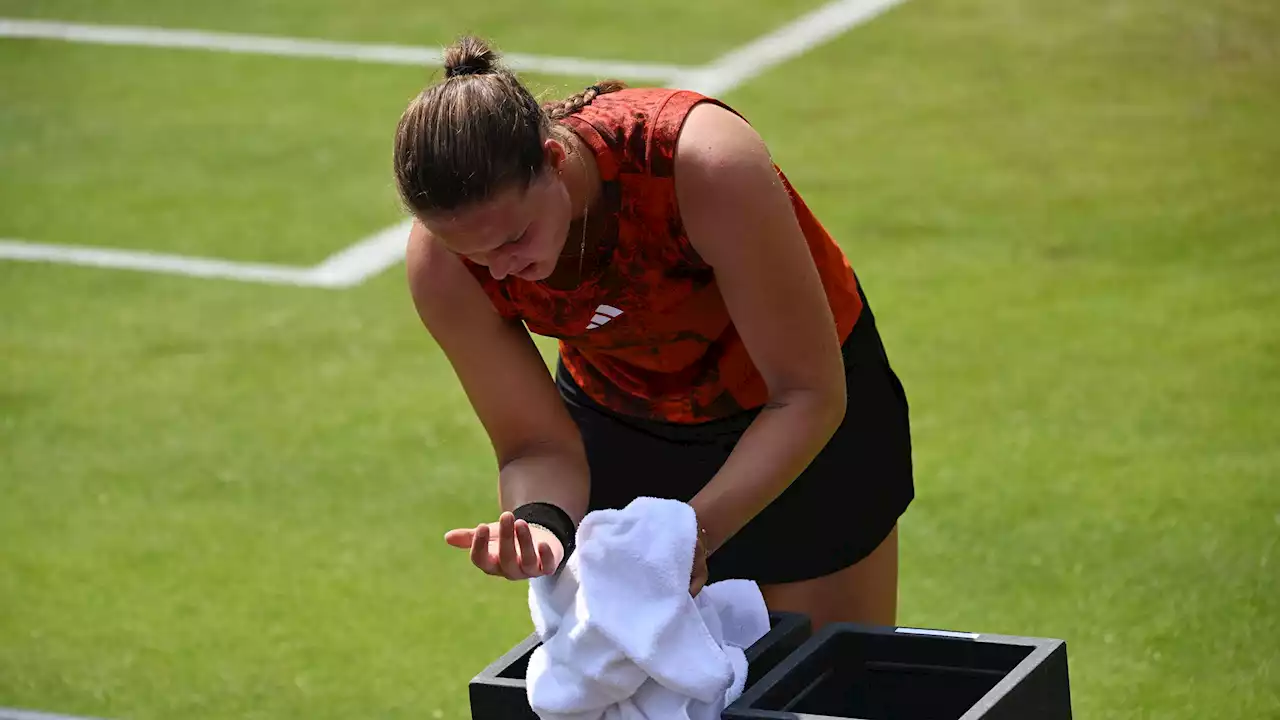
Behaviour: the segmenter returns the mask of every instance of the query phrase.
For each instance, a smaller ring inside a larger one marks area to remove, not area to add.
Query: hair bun
[[[495,70],[499,54],[492,49],[482,40],[473,36],[468,36],[462,38],[444,51],[444,69],[448,78],[471,75],[492,74]]]

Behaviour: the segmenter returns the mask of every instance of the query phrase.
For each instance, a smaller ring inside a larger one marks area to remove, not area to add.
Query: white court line
[[[187,256],[166,255],[148,252],[80,246],[43,244],[0,238],[0,258],[19,261],[60,263],[96,267],[133,270],[211,278],[218,278],[292,285],[315,285],[309,275],[309,269],[267,264],[248,263]]]
[[[56,40],[81,43],[180,49],[194,49],[211,51],[425,66],[442,64],[442,49],[386,44],[361,44],[270,36],[223,33],[206,31],[72,23],[4,18],[0,18],[0,37]],[[662,81],[689,69],[674,65],[552,56],[503,52],[504,61],[514,70],[578,76],[617,76],[649,81]]]
[[[404,221],[343,250],[312,267],[303,267],[245,262],[109,248],[36,243],[0,238],[0,259],[34,262],[45,262],[237,280],[301,286],[339,288],[357,285],[403,259],[408,234],[413,221]]]
[[[309,287],[343,288],[357,285],[403,259],[411,221],[405,221],[335,254],[314,267],[299,267],[106,248],[38,243],[0,238],[0,259],[33,262],[43,262],[182,275]]]
[[[382,272],[404,259],[408,237],[413,221],[408,220],[384,230],[330,257],[310,271],[315,279],[329,287],[350,287]]]
[[[906,0],[835,0],[773,31],[726,54],[709,64],[690,73],[676,76],[675,81],[682,87],[713,96],[725,93],[771,68],[801,55],[817,46],[835,38],[852,28],[870,20]]]
[[[70,716],[4,708],[0,708],[0,720],[94,720],[93,718]]]
[[[612,76],[632,81],[654,81],[715,96],[723,95],[771,68],[796,57],[873,18],[905,0],[834,0],[759,38],[737,48],[702,67],[692,68],[659,64],[635,63],[503,53],[513,69],[572,75]],[[356,285],[403,261],[410,221],[402,221],[365,239],[310,268],[258,264],[127,251],[0,240],[0,259],[44,261],[304,286],[340,288]],[[441,63],[441,50],[393,45],[365,45],[276,37],[122,26],[93,25],[0,18],[0,37],[53,39],[75,42],[179,48],[418,65]]]

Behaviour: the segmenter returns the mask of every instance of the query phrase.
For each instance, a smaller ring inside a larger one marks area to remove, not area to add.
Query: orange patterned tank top
[[[504,318],[521,320],[532,333],[559,339],[561,360],[574,381],[595,401],[623,415],[676,423],[699,423],[764,405],[768,392],[732,322],[718,290],[715,274],[692,247],[680,220],[672,170],[678,135],[688,112],[699,102],[724,103],[694,92],[663,89],[626,89],[598,96],[578,113],[561,120],[592,148],[604,186],[603,201],[608,218],[597,269],[574,288],[563,290],[513,277],[495,280],[484,266],[466,263]],[[816,264],[843,342],[863,309],[853,270],[841,250],[778,169]]]

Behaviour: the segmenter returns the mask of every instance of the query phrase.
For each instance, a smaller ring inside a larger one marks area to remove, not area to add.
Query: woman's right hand
[[[445,534],[445,541],[453,547],[469,550],[472,563],[487,574],[518,580],[554,574],[563,557],[564,549],[554,534],[542,527],[530,525],[522,520],[516,520],[511,512],[503,512],[498,522],[482,524],[474,528],[457,528]]]

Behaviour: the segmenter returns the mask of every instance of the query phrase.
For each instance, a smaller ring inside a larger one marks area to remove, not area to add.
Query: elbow
[[[840,361],[836,362],[827,375],[821,391],[822,403],[822,415],[825,427],[833,434],[844,420],[848,407],[848,391],[846,370],[841,353]]]
[[[847,411],[847,390],[844,373],[821,386],[794,389],[776,394],[770,401],[770,405],[777,407],[793,407],[801,409],[810,420],[809,425],[814,433],[821,436],[823,442],[830,438],[843,421]]]
[[[841,374],[836,382],[821,392],[821,408],[819,412],[822,420],[822,426],[826,433],[825,437],[829,438],[843,422],[848,408],[847,397],[847,388],[844,375]]]

